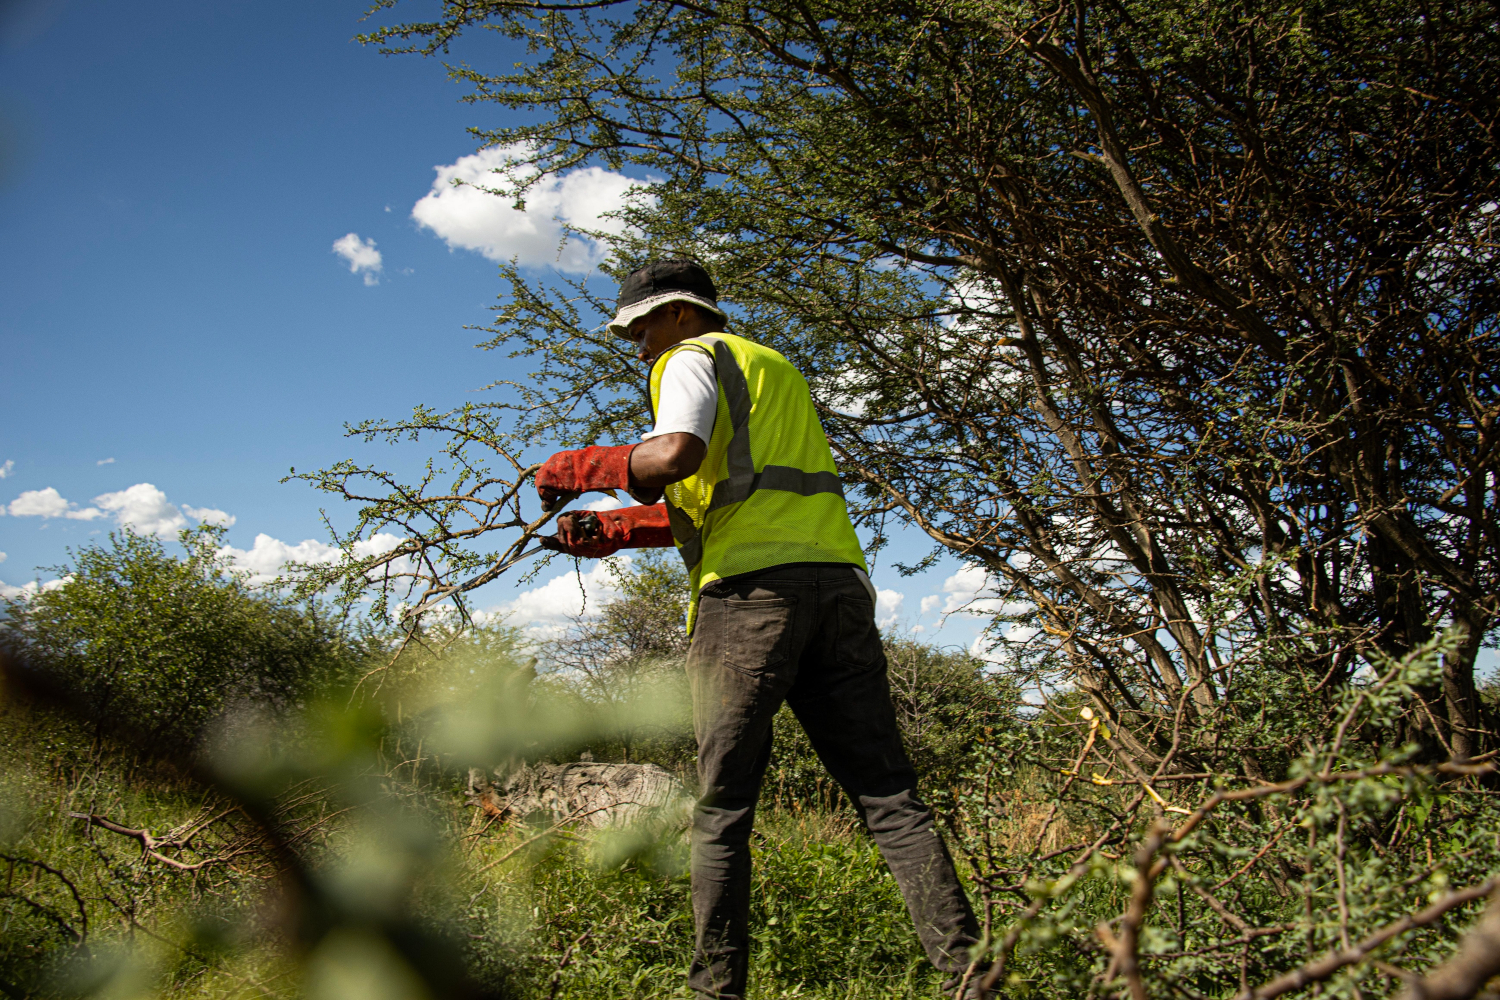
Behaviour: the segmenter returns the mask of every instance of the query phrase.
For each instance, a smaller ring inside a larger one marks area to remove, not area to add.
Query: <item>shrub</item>
[[[932,802],[951,803],[965,773],[981,762],[984,746],[997,729],[1014,728],[1014,685],[987,671],[984,663],[964,651],[942,649],[908,637],[888,638],[885,643],[893,702],[905,748],[918,772],[921,791]],[[828,775],[792,712],[784,706],[773,724],[773,757],[766,776],[765,795],[779,808],[803,809],[835,807],[841,800],[837,786]]]
[[[75,553],[73,564],[56,568],[65,584],[26,600],[9,602],[0,637],[27,662],[40,679],[101,729],[125,733],[144,745],[179,746],[191,744],[236,700],[280,710],[344,673],[365,651],[312,603],[296,605],[271,591],[255,591],[242,576],[232,573],[217,548],[223,531],[205,526],[182,534],[183,555],[171,555],[160,540],[124,529]]]

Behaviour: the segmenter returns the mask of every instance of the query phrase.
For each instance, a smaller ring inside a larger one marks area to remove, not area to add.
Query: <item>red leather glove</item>
[[[575,496],[585,492],[603,490],[629,490],[629,456],[635,444],[610,447],[593,446],[582,449],[558,452],[549,458],[536,473],[534,481],[543,503],[550,506],[567,496]]]
[[[585,511],[571,511],[559,516],[557,536],[541,538],[541,544],[546,548],[585,558],[602,558],[613,554],[623,548],[664,547],[674,544],[665,505],[639,506],[601,512]]]

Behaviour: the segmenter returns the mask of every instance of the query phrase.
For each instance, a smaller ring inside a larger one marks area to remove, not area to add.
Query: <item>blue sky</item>
[[[280,551],[312,552],[325,540],[318,517],[329,498],[279,480],[291,466],[311,470],[347,456],[383,459],[377,448],[342,439],[343,421],[402,415],[417,403],[451,407],[493,380],[522,376],[503,356],[473,349],[501,286],[492,259],[514,254],[537,267],[586,268],[593,248],[575,245],[557,260],[554,214],[587,221],[624,183],[602,171],[582,173],[528,201],[529,219],[474,191],[429,196],[436,176],[479,177],[496,159],[478,159],[468,125],[499,125],[499,108],[466,106],[439,61],[381,55],[352,41],[365,7],[359,2],[225,4],[162,0],[143,5],[84,0],[20,0],[0,9],[0,321],[7,389],[0,399],[0,506],[1,582],[14,589],[121,520],[165,533],[198,517],[233,517],[228,543],[264,561]],[[915,579],[877,571],[887,616],[937,632],[939,611],[972,594],[981,578],[950,561]],[[560,566],[523,595],[507,582],[488,588],[481,603],[539,619],[555,613],[578,593]],[[489,66],[522,57],[488,33],[460,44],[451,57]],[[969,643],[975,622],[956,618],[939,632],[944,642]],[[895,557],[915,558],[922,546],[905,538]],[[410,3],[402,15],[418,18],[430,4]]]

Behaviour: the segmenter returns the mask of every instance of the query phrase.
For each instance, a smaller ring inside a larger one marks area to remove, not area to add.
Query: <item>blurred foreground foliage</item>
[[[683,674],[682,581],[678,563],[649,555],[612,564],[619,593],[593,617],[541,645],[502,623],[462,629],[430,616],[418,634],[357,632],[226,571],[213,531],[184,534],[180,555],[158,540],[124,533],[76,553],[62,586],[9,606],[4,620],[5,700],[0,709],[0,991],[9,996],[627,997],[680,995],[692,939],[682,815],[655,816],[640,828],[588,835],[564,825],[498,823],[465,801],[475,775],[501,774],[523,763],[593,758],[658,763],[692,786],[693,742]],[[812,996],[933,996],[934,986],[894,885],[851,811],[832,794],[799,732],[778,722],[779,744],[757,843],[757,978],[766,988]],[[975,660],[901,640],[891,650],[913,682],[902,715],[915,754],[952,776],[975,764],[992,711],[975,699],[987,684]]]
[[[676,565],[648,558],[615,563],[619,592],[599,613],[542,645],[504,624],[458,629],[430,617],[418,635],[328,635],[309,672],[280,699],[240,700],[217,658],[194,654],[195,608],[268,603],[261,645],[297,608],[205,568],[205,536],[186,536],[184,556],[126,536],[80,554],[71,581],[11,609],[6,622],[6,700],[1,712],[0,991],[11,997],[162,996],[609,998],[681,996],[693,936],[681,812],[652,815],[634,829],[595,831],[546,818],[501,820],[469,804],[472,783],[526,763],[594,758],[652,762],[693,780],[681,671]],[[1352,685],[1328,726],[1296,715],[1293,697],[1267,698],[1266,717],[1305,737],[1269,783],[1222,782],[1206,801],[1180,780],[1131,780],[1112,759],[1113,733],[1079,696],[1057,691],[1044,706],[1017,714],[1019,665],[992,666],[903,637],[888,641],[892,686],[904,733],[992,934],[986,953],[1005,955],[1004,992],[1060,998],[1130,991],[1131,969],[1119,969],[1111,939],[1135,934],[1136,979],[1173,984],[1185,996],[1280,995],[1318,980],[1328,996],[1393,995],[1405,986],[1395,969],[1421,971],[1444,962],[1496,883],[1498,816],[1485,763],[1408,765],[1415,748],[1388,740],[1438,669],[1444,638]],[[826,781],[792,720],[781,718],[756,834],[754,979],[757,997],[937,997],[896,888],[854,813]],[[221,684],[218,707],[169,741],[98,718],[90,648],[117,655],[116,704],[144,707],[163,695],[125,649],[192,683]],[[132,621],[157,643],[133,647],[117,621],[99,631],[39,628],[104,592],[124,568],[162,586]],[[69,656],[45,643],[67,635]]]

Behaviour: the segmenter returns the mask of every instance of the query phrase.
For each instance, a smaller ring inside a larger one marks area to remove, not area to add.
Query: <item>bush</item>
[[[685,623],[689,587],[686,573],[675,551],[641,550],[628,562],[607,562],[620,594],[603,605],[596,617],[578,622],[568,633],[542,651],[547,683],[565,689],[581,701],[580,708],[600,717],[600,735],[588,748],[596,759],[654,763],[685,776],[692,770],[695,751],[684,663],[688,642]]]
[[[65,584],[26,600],[10,602],[0,635],[46,685],[102,730],[128,734],[143,745],[166,748],[190,745],[235,701],[251,702],[261,708],[282,709],[347,672],[365,651],[313,604],[295,604],[270,591],[255,592],[243,577],[232,573],[218,550],[223,530],[205,526],[181,534],[184,555],[170,555],[161,540],[125,529],[77,552],[73,564],[56,568]]]
[[[929,801],[950,806],[965,774],[983,760],[983,749],[997,729],[1014,728],[1015,686],[987,671],[984,663],[962,650],[945,650],[904,636],[885,640],[893,702],[905,748],[918,772],[920,790]],[[788,707],[782,707],[773,724],[773,757],[767,772],[764,795],[778,808],[801,810],[834,808],[842,801],[840,792],[818,759],[806,735]]]

